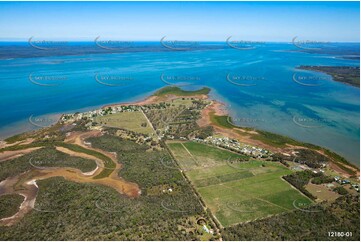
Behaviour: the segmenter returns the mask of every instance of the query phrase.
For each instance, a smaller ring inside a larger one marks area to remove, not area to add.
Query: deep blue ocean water
[[[224,102],[229,107],[232,118],[239,125],[253,127],[285,135],[303,141],[326,147],[340,154],[353,163],[359,165],[360,141],[360,89],[334,81],[328,75],[310,71],[302,71],[295,68],[301,65],[353,66],[359,66],[359,44],[330,44],[322,51],[308,51],[297,48],[290,43],[267,43],[248,50],[241,50],[222,45],[210,44],[211,48],[200,48],[187,51],[174,51],[164,48],[157,43],[142,43],[142,48],[114,53],[107,51],[93,51],[84,47],[82,52],[68,49],[62,53],[60,49],[56,52],[35,49],[22,44],[1,43],[0,48],[0,107],[2,111],[0,121],[0,138],[39,127],[29,122],[29,116],[40,124],[54,120],[59,113],[81,111],[112,103],[133,101],[142,99],[156,90],[169,84],[177,84],[186,89],[193,89],[203,86],[212,88],[211,96]]]

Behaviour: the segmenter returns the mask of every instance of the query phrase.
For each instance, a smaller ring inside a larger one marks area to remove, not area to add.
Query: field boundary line
[[[193,159],[197,166],[199,166],[198,161],[196,159],[184,145],[183,143],[180,143],[182,146],[191,157]]]
[[[181,162],[178,161],[172,151],[169,147],[166,142],[163,142],[164,145],[169,155],[173,158],[177,165],[183,178],[188,182],[190,187],[193,192],[193,193],[198,199],[198,201],[203,209],[209,217],[210,218],[210,222],[213,223],[213,224],[216,229],[217,233],[221,234],[220,231],[220,230],[224,228],[223,226],[215,215],[207,206],[203,198],[200,194],[198,190],[194,185],[187,175],[186,172],[183,172],[182,168],[180,165]],[[209,213],[208,211],[207,209],[209,209]]]
[[[310,201],[312,202],[310,203],[316,203],[316,204],[318,203],[314,201],[303,193],[298,189],[295,187],[281,176],[282,177],[280,177],[282,181],[283,181],[290,185],[291,188],[295,190]]]
[[[153,126],[153,125],[145,114],[141,108],[140,111],[143,115],[152,129],[155,133],[156,132]]]
[[[291,210],[290,210],[284,207],[271,202],[267,200],[261,198],[257,196],[253,196],[248,194],[246,195],[250,197],[250,198],[265,202],[266,203],[267,203],[280,208],[287,211],[293,211]],[[230,189],[234,189],[234,188],[242,192],[243,191],[238,189],[240,188],[236,187],[230,187],[224,184],[221,184],[221,185],[226,187]]]
[[[261,198],[257,196],[254,196],[247,194],[250,198],[258,200],[272,205],[280,208],[283,210],[289,211],[293,211],[292,210],[288,210],[290,209],[284,207],[271,202],[267,200]],[[224,183],[220,183],[215,185],[220,185],[232,190],[235,189],[236,189],[242,193],[243,191],[239,189],[239,188],[235,186],[235,187],[228,186]],[[216,179],[220,181],[218,177],[215,177]],[[239,180],[241,180],[240,178]]]

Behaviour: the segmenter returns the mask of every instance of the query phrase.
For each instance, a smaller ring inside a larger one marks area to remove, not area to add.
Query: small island
[[[168,86],[158,90],[155,94],[154,92],[154,96],[159,96],[172,95],[183,96],[202,95],[208,95],[210,91],[210,88],[206,87],[204,87],[198,90],[194,90],[190,91],[182,90],[180,87],[176,86]]]

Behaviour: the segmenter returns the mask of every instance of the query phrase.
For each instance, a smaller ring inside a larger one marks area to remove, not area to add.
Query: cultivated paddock
[[[311,203],[309,199],[293,188],[285,181],[280,178],[292,172],[289,169],[278,163],[253,160],[245,162],[234,162],[239,155],[225,150],[203,144],[191,142],[171,142],[168,146],[187,176],[200,194],[207,205],[221,224],[225,227],[235,224],[266,217],[288,211],[298,208],[302,209]]]

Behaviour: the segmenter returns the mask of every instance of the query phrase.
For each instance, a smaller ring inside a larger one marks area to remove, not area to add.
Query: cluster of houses
[[[318,174],[325,173],[324,167],[325,169],[327,166],[327,164],[322,164],[321,168],[312,168],[308,166],[303,163],[301,163],[295,160],[295,159],[291,161],[293,161],[294,162],[298,164],[296,165],[291,167],[292,170],[297,171],[309,170],[313,172],[314,174]]]
[[[351,186],[351,188],[355,189],[358,193],[359,191],[359,185],[357,184],[352,184],[351,183],[351,181],[346,179],[344,179],[340,178],[342,177],[336,176],[334,177],[334,181],[342,185],[350,184],[352,185]]]
[[[114,114],[122,112],[130,112],[139,111],[141,107],[134,105],[129,105],[127,106],[117,106],[104,108],[80,113],[68,114],[66,114],[61,117],[61,121],[64,123],[70,123],[84,119],[86,119],[94,121],[94,118],[111,114]]]
[[[179,136],[181,137],[176,137],[173,135],[166,135],[166,138],[172,140],[176,139],[183,140],[188,140],[187,137]],[[168,130],[166,127],[165,132]],[[164,137],[164,136],[165,135],[161,136]]]
[[[231,139],[227,137],[216,137],[210,136],[205,139],[194,138],[192,140],[197,142],[209,144],[227,149],[256,158],[266,158],[273,154],[269,151],[265,149],[258,147],[242,144],[236,140],[235,139]]]

